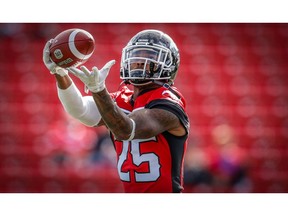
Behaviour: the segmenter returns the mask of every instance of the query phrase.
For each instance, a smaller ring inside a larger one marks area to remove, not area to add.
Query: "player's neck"
[[[133,96],[134,100],[140,95],[148,91],[161,87],[162,86],[160,86],[156,84],[153,83],[148,85],[142,86],[134,86],[134,92]]]

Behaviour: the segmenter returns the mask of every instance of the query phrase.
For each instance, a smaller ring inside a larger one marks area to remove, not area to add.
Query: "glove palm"
[[[91,73],[85,66],[81,66],[80,68],[81,70],[75,67],[72,67],[68,68],[69,71],[77,77],[85,84],[86,88],[92,92],[95,93],[102,91],[105,87],[105,81],[108,75],[111,68],[115,63],[115,60],[111,60],[103,66],[104,67],[100,70],[99,71],[97,67],[93,67]]]

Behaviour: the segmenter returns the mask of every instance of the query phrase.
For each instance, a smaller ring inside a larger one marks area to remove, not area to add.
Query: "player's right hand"
[[[51,44],[53,39],[52,39],[48,41],[47,42],[43,50],[43,61],[45,65],[52,75],[53,74],[57,74],[63,77],[64,76],[68,74],[68,70],[67,70],[56,65],[57,64],[53,62],[50,57],[50,53],[49,48]]]
[[[91,73],[85,66],[81,66],[80,69],[73,67],[68,68],[69,72],[70,72],[80,79],[85,85],[87,88],[84,92],[88,93],[87,89],[94,93],[100,92],[101,91],[106,87],[105,84],[105,80],[107,77],[111,68],[115,63],[115,60],[111,60],[105,64],[102,69],[99,70],[96,66],[93,67]]]

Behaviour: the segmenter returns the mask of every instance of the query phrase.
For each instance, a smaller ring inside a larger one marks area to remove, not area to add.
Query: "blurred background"
[[[117,175],[114,149],[105,128],[87,128],[65,114],[57,96],[55,80],[42,63],[42,51],[46,41],[54,37],[62,31],[71,28],[81,28],[90,32],[96,40],[96,49],[93,55],[85,65],[90,68],[95,65],[101,68],[108,60],[115,59],[117,63],[112,68],[106,82],[109,92],[117,91],[120,82],[119,74],[121,51],[131,37],[139,31],[150,28],[162,30],[171,36],[179,47],[181,59],[180,68],[175,84],[187,99],[187,110],[191,123],[191,128],[185,162],[184,193],[211,193],[224,192],[237,193],[246,192],[251,193],[288,192],[288,34],[288,24],[284,23],[0,23],[0,30],[0,192],[53,192],[77,192],[122,193],[123,189]],[[84,94],[84,85],[71,75],[79,89]]]

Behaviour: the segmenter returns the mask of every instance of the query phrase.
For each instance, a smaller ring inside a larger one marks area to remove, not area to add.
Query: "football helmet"
[[[172,86],[177,74],[180,62],[180,58],[179,51],[176,45],[172,39],[166,34],[160,31],[156,30],[143,30],[135,35],[128,43],[126,47],[123,48],[122,52],[120,74],[120,78],[126,83],[130,83],[134,85],[145,85],[152,82],[157,80],[163,83],[167,83]]]

